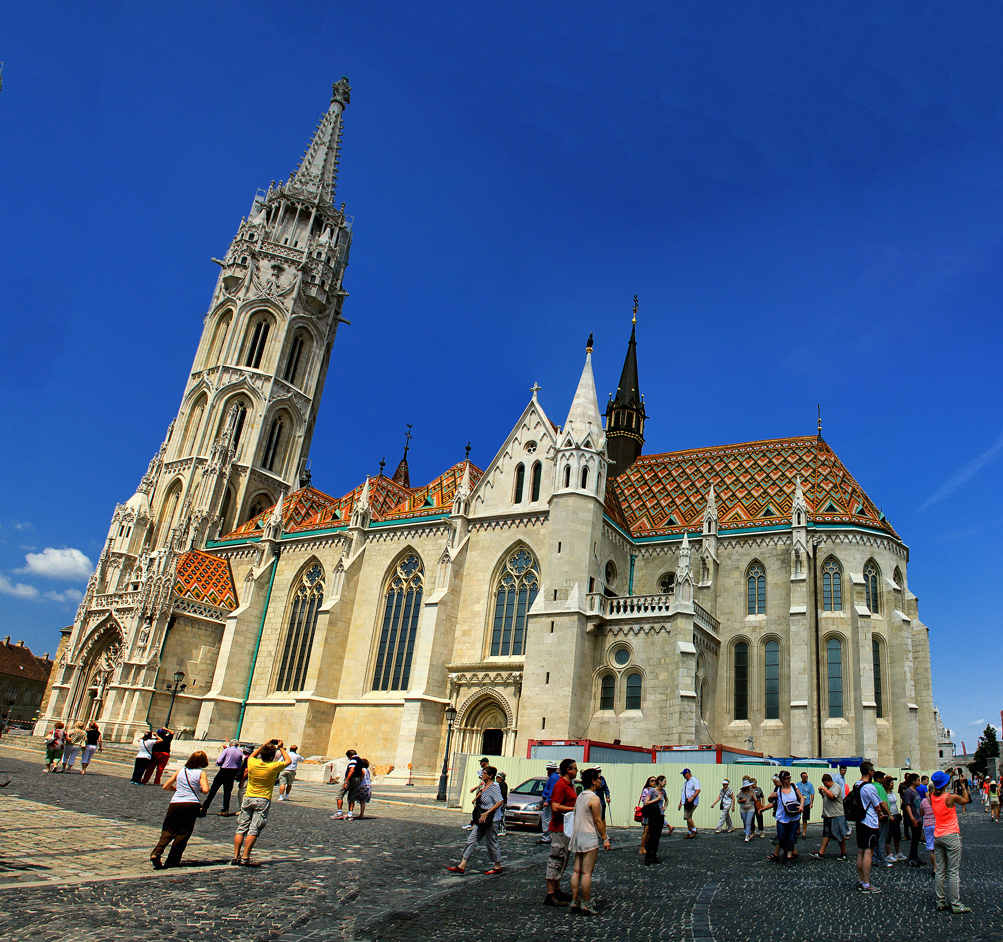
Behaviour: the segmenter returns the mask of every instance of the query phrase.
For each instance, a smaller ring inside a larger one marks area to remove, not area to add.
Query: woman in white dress
[[[582,774],[582,790],[575,803],[572,835],[569,844],[569,852],[574,854],[574,871],[571,879],[572,899],[570,911],[591,916],[595,911],[591,906],[591,887],[592,875],[600,845],[608,851],[610,843],[601,814],[601,804],[595,790],[601,777],[596,769],[587,769]]]

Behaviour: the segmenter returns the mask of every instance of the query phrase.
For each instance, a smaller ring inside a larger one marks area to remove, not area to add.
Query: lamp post
[[[165,728],[169,728],[172,713],[175,700],[178,694],[186,689],[187,685],[183,683],[185,675],[182,670],[177,670],[174,675],[174,681],[173,685],[169,684],[166,686],[166,690],[171,693],[171,701],[168,714],[164,724]]]
[[[440,776],[437,796],[435,800],[445,802],[447,799],[447,787],[448,765],[449,754],[453,724],[458,711],[451,705],[445,709],[445,716],[447,720],[447,736],[445,753]]]

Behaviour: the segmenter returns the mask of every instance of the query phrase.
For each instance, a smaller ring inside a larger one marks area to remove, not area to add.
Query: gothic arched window
[[[207,398],[203,396],[190,408],[177,457],[183,457],[197,452],[196,446],[198,433],[207,403]]]
[[[293,601],[282,650],[276,687],[276,691],[296,691],[304,689],[318,617],[324,594],[323,569],[316,562],[303,576],[292,597]]]
[[[203,366],[207,368],[219,365],[222,361],[224,349],[231,320],[231,312],[228,311],[218,319],[211,342],[206,352],[205,359]]]
[[[399,561],[388,582],[384,602],[384,610],[373,683],[373,690],[398,690],[407,689],[420,612],[423,587],[423,568],[420,559],[415,554],[408,554]]]
[[[515,484],[514,503],[518,504],[522,502],[524,492],[525,478],[525,465],[521,463],[516,467]]]
[[[879,573],[876,564],[870,559],[865,566],[863,572],[865,586],[866,606],[871,613],[879,614],[879,597],[878,593]]]
[[[570,466],[566,466],[564,476],[564,487],[566,488],[570,487],[571,470]]]
[[[766,614],[766,587],[765,570],[762,564],[757,561],[750,566],[747,575],[748,598],[747,611],[748,615]]]
[[[748,720],[748,646],[746,642],[739,642],[734,646],[733,657],[734,668],[733,672],[734,690],[734,720]]]
[[[270,323],[266,317],[258,317],[253,323],[250,329],[249,338],[244,359],[244,365],[256,369],[260,367],[270,328]]]
[[[292,385],[297,385],[297,379],[301,360],[305,360],[307,341],[306,335],[302,331],[296,333],[290,346],[283,375],[283,380]]]
[[[232,442],[235,453],[239,444],[246,419],[247,411],[247,405],[242,401],[237,403],[234,409],[232,418],[233,430]]]
[[[625,708],[628,710],[640,710],[642,697],[642,677],[640,673],[635,672],[628,675],[626,681],[626,697]]]
[[[842,571],[840,564],[834,557],[829,557],[822,566],[823,606],[823,611],[842,611],[841,579]]]
[[[842,656],[841,642],[835,638],[830,638],[826,646],[828,693],[828,717],[833,718],[843,718]]]
[[[766,643],[764,650],[765,658],[765,719],[780,719],[780,654],[779,643],[773,639]]]
[[[586,466],[581,469],[581,489],[587,489],[589,470],[590,469]]]
[[[262,458],[262,467],[269,471],[273,471],[282,441],[284,425],[282,416],[278,416],[273,419],[268,434]]]
[[[542,472],[542,466],[540,462],[535,462],[532,469],[531,490],[531,501],[535,502],[540,500]]]
[[[675,583],[675,572],[667,572],[659,580],[659,591],[664,594],[670,594],[674,593]]]
[[[490,650],[491,656],[523,655],[525,646],[526,616],[539,591],[539,566],[532,554],[524,548],[520,548],[509,557],[500,577],[496,595],[495,615]]]
[[[872,639],[873,677],[874,675],[874,696],[876,707],[876,718],[883,718],[882,685],[881,658],[881,647],[878,641]]]
[[[601,679],[600,700],[599,710],[615,710],[615,678],[613,674],[605,674]]]

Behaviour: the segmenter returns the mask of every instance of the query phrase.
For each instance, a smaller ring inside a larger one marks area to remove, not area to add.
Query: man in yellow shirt
[[[234,856],[231,865],[257,867],[259,863],[250,859],[251,850],[257,838],[266,825],[275,782],[280,772],[291,764],[291,759],[281,740],[273,739],[254,750],[247,760],[247,783],[238,821],[234,842]],[[275,760],[277,751],[281,753],[282,761]]]

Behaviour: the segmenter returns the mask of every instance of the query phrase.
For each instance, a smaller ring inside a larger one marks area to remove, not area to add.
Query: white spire
[[[803,493],[800,476],[799,474],[796,478],[796,483],[795,494],[793,500],[791,522],[793,527],[799,527],[806,526],[807,522],[807,508]]]
[[[367,475],[359,500],[358,507],[359,510],[368,510],[370,505],[370,477]]]
[[[602,425],[591,362],[591,350],[588,349],[582,374],[563,430],[568,432],[573,427],[575,439],[580,442],[591,424],[593,434],[597,437],[603,434]]]

